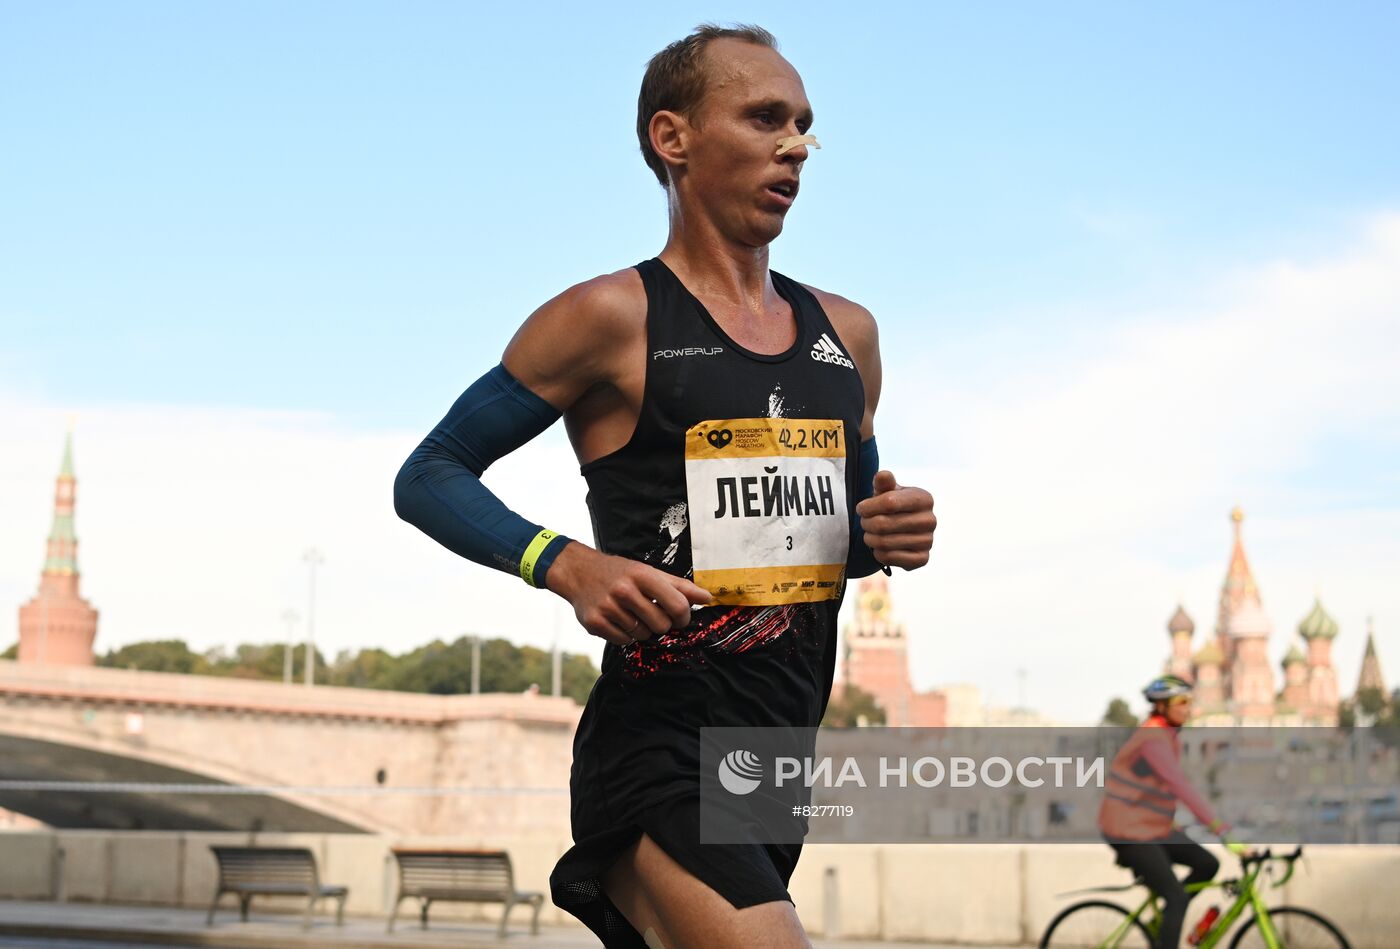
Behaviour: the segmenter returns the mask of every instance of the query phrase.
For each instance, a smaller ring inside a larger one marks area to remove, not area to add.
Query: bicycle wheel
[[[1152,949],[1152,941],[1142,921],[1135,919],[1124,928],[1125,922],[1130,915],[1128,910],[1117,904],[1105,901],[1086,901],[1069,906],[1057,915],[1047,927],[1039,945],[1041,949]],[[1120,928],[1124,929],[1116,941],[1109,938]]]
[[[1268,913],[1275,931],[1279,936],[1282,949],[1350,949],[1349,943],[1334,924],[1315,912],[1295,907],[1268,908]],[[1251,917],[1231,941],[1231,949],[1266,949],[1267,945],[1257,924],[1257,917]]]

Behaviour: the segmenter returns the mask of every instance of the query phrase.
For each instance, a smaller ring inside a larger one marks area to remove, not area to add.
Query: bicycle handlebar
[[[1243,865],[1247,868],[1252,864],[1264,864],[1271,861],[1280,861],[1286,863],[1286,871],[1280,879],[1273,883],[1274,888],[1284,885],[1291,877],[1294,872],[1296,863],[1303,853],[1303,847],[1300,843],[1293,852],[1287,854],[1273,855],[1271,848],[1267,848],[1262,851],[1244,855],[1240,858]]]

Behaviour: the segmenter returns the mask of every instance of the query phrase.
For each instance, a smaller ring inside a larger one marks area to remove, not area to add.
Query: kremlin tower
[[[855,622],[846,628],[842,677],[845,682],[854,685],[873,696],[886,713],[886,725],[910,725],[910,708],[913,691],[908,671],[907,640],[904,624],[894,621],[890,608],[887,579],[883,574],[877,573],[859,583]]]
[[[72,431],[67,436],[61,469],[56,482],[53,523],[47,543],[47,554],[36,596],[20,607],[18,660],[22,662],[70,665],[92,665],[94,661],[93,645],[97,624],[97,611],[79,595],[79,573],[77,563],[77,541],[74,526],[75,480],[72,456]]]
[[[874,697],[885,713],[887,726],[942,726],[946,720],[946,697],[940,692],[914,693],[909,674],[906,631],[904,624],[895,621],[891,610],[888,583],[884,574],[876,573],[859,581],[855,621],[843,631],[844,645],[841,685],[853,685]]]

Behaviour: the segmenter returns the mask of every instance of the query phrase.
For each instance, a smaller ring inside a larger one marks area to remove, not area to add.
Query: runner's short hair
[[[771,33],[756,25],[740,24],[726,28],[707,23],[699,26],[688,36],[669,45],[650,59],[644,75],[638,99],[637,132],[643,158],[664,188],[669,184],[667,168],[652,148],[649,137],[649,122],[658,111],[673,111],[690,117],[703,98],[708,79],[703,58],[704,49],[712,40],[727,38],[737,39],[776,50],[778,43]]]

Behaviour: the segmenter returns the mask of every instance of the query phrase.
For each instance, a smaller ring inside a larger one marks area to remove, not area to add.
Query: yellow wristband
[[[540,531],[527,546],[520,563],[520,573],[523,580],[532,587],[536,586],[534,579],[534,568],[539,558],[551,541],[559,535],[555,532],[546,529]]]

